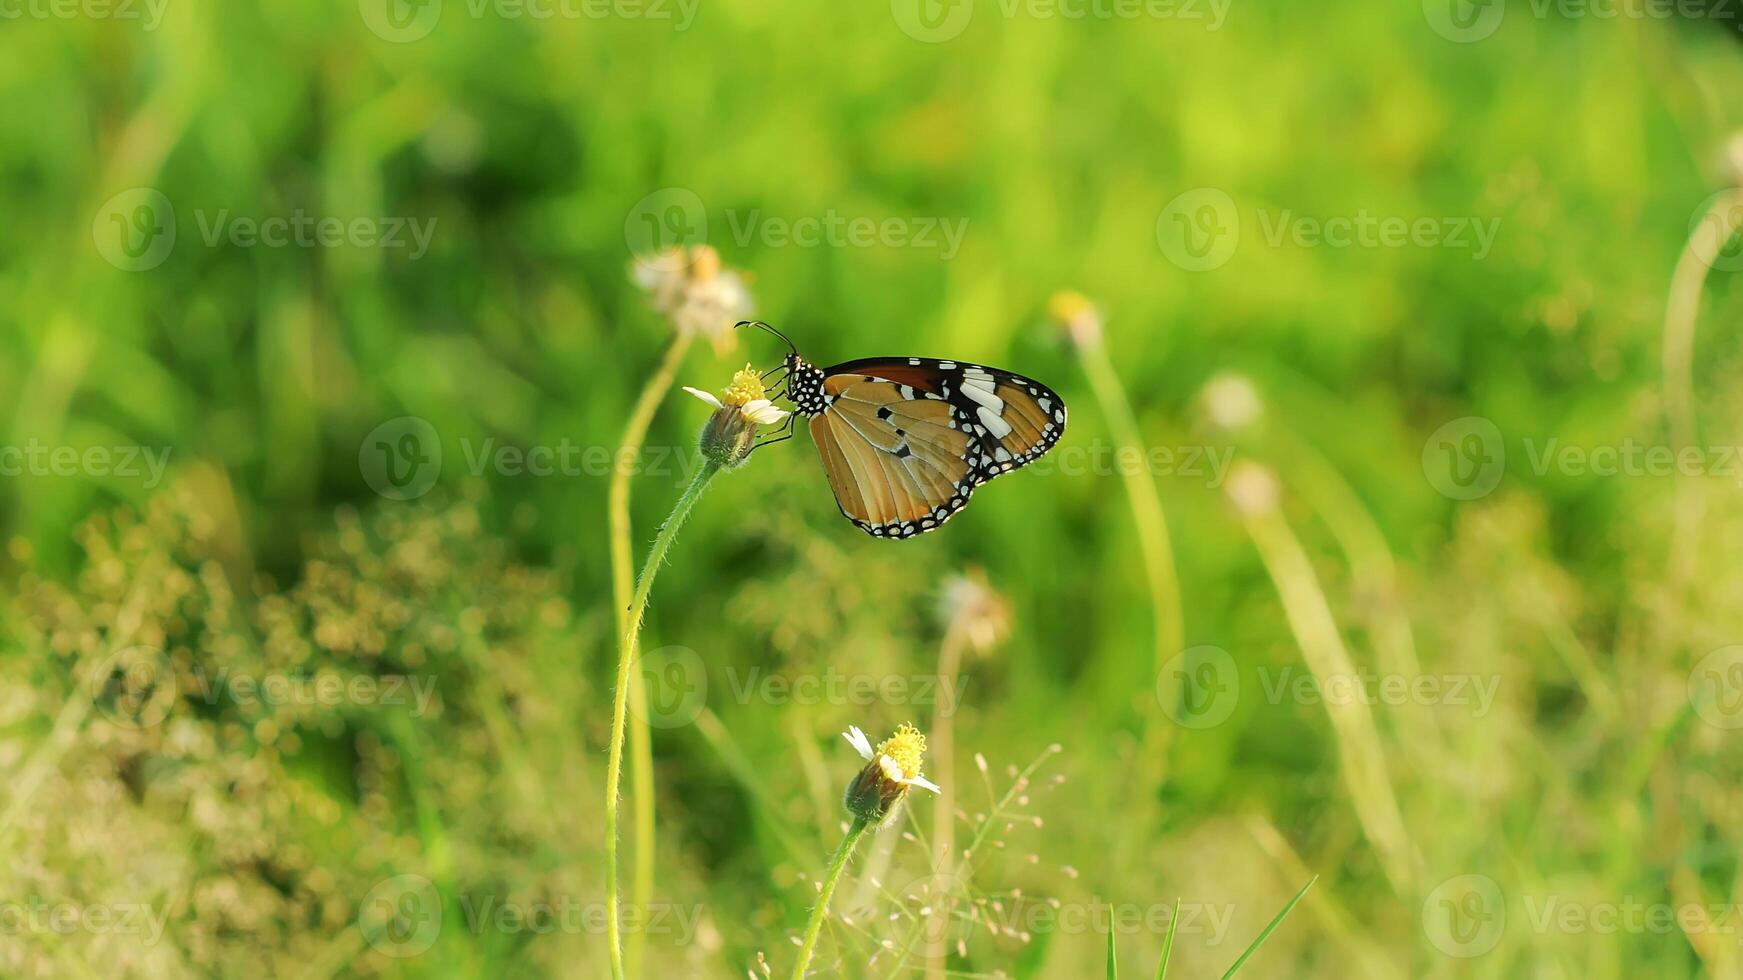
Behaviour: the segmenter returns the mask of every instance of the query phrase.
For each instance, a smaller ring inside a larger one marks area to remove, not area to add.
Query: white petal
[[[878,757],[878,762],[884,774],[890,781],[900,783],[906,782],[905,774],[899,764],[885,754]]]
[[[772,425],[780,422],[790,413],[776,406],[767,399],[755,399],[746,403],[741,409],[742,414],[754,422],[764,425]]]
[[[872,748],[866,735],[856,726],[850,726],[850,730],[843,735],[862,757],[868,760],[872,757]]]
[[[929,790],[935,793],[941,793],[941,787],[922,777],[917,776],[902,781],[911,786],[918,786]]]
[[[689,386],[686,386],[682,389],[707,403],[716,409],[719,409],[723,407],[719,399],[713,394],[709,392]]]

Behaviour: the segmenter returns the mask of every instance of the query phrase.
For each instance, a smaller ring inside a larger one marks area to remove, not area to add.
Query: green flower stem
[[[717,463],[706,459],[660,528],[639,577],[630,603],[620,646],[608,760],[605,814],[606,879],[608,944],[612,973],[615,980],[624,980],[624,970],[618,882],[618,843],[617,824],[628,691],[632,680],[631,667],[636,659],[643,616],[654,578],[681,527],[705,489],[722,467]]]
[[[617,636],[622,636],[628,630],[628,612],[634,584],[630,536],[631,467],[621,461],[638,457],[656,410],[669,391],[694,335],[682,332],[675,335],[655,371],[639,395],[625,428],[608,489],[609,551]],[[652,752],[646,708],[645,682],[639,674],[631,674],[629,702],[633,717],[628,734],[635,841],[631,901],[644,909],[652,893],[656,847]],[[624,958],[628,975],[639,976],[645,932],[631,934]]]
[[[805,930],[801,946],[791,980],[804,980],[834,890],[860,838],[869,825],[864,818],[856,818],[847,831],[836,851]]]

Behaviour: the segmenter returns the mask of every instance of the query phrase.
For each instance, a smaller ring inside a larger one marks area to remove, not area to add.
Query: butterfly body
[[[978,486],[1035,460],[1055,445],[1066,424],[1066,405],[1050,388],[1022,375],[967,362],[914,357],[868,357],[821,369],[810,364],[795,352],[786,358],[788,396],[798,415],[806,418],[842,514],[875,537],[905,538],[937,528],[962,509]]]

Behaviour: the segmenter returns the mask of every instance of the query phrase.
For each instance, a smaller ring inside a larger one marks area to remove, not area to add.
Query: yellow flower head
[[[759,426],[776,425],[787,419],[790,413],[776,406],[769,400],[761,377],[751,365],[735,373],[731,384],[717,397],[708,391],[686,386],[684,390],[715,408],[700,437],[700,449],[707,458],[729,469],[742,464],[755,446]]]
[[[911,723],[902,723],[895,733],[877,746],[876,752],[890,760],[900,772],[902,778],[910,780],[921,775],[922,764],[926,746],[926,738]]]
[[[735,373],[731,383],[723,393],[721,400],[725,405],[742,407],[754,401],[766,398],[766,390],[760,374],[748,363],[744,368]]]
[[[844,795],[844,806],[856,817],[875,825],[887,825],[898,811],[899,805],[914,785],[938,793],[941,788],[923,777],[922,768],[927,739],[913,726],[904,722],[894,734],[873,748],[863,732],[856,725],[843,735],[867,763],[849,785]]]

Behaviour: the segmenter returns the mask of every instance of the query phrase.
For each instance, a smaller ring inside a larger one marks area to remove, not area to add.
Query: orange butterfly
[[[1052,448],[1065,430],[1067,411],[1063,400],[1046,385],[1015,373],[968,362],[916,357],[872,357],[818,369],[803,359],[789,339],[766,323],[745,321],[784,340],[791,350],[782,365],[786,395],[796,409],[787,426],[803,415],[821,456],[825,472],[843,515],[874,537],[905,538],[938,528],[964,507],[977,487],[1035,460]]]

